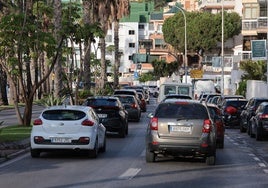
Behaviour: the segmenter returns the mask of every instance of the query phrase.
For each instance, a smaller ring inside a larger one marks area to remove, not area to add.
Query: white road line
[[[264,171],[263,169],[264,173],[268,174],[268,169],[264,169]]]
[[[259,161],[261,160],[257,157],[253,157],[253,158],[255,161]]]
[[[264,163],[259,163],[257,164],[261,167],[266,167],[266,164]]]
[[[252,157],[255,157],[255,154],[251,153],[247,154]]]
[[[139,173],[141,169],[139,168],[129,168],[128,170],[123,173],[123,174],[119,176],[119,179],[128,180],[126,179],[131,179]]]

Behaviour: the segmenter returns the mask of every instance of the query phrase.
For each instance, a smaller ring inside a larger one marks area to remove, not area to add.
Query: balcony
[[[242,34],[245,35],[257,35],[259,33],[267,33],[268,29],[267,24],[267,17],[260,17],[254,20],[242,20]]]

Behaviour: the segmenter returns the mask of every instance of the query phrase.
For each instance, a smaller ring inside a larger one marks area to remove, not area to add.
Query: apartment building
[[[242,0],[243,7],[242,26],[243,46],[242,59],[244,60],[251,59],[251,40],[262,40],[262,39],[266,40],[268,35],[268,11],[267,7],[268,1],[266,0]]]

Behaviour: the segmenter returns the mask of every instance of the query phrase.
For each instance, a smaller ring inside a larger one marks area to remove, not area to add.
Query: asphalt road
[[[144,113],[141,122],[129,122],[129,135],[125,138],[119,138],[114,135],[108,136],[107,143],[107,151],[99,155],[97,159],[89,159],[85,156],[74,153],[42,153],[41,157],[36,159],[31,158],[29,153],[24,154],[12,160],[6,162],[0,165],[0,187],[25,188],[31,187],[50,188],[78,188],[82,187],[89,188],[161,188],[181,188],[233,187],[237,188],[268,187],[268,166],[266,161],[267,155],[268,141],[258,142],[244,133],[242,135],[238,129],[227,129],[225,137],[225,148],[217,150],[216,166],[207,166],[203,161],[191,159],[183,159],[163,158],[154,163],[146,163],[145,158],[145,130],[147,122],[146,114],[155,109],[155,104],[151,103],[148,107],[148,111]]]

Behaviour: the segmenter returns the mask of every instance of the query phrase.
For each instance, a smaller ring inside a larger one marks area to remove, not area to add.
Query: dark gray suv
[[[155,162],[157,157],[162,155],[166,156],[170,155],[175,156],[182,156],[201,157],[205,159],[208,165],[214,165],[216,158],[216,128],[210,117],[207,107],[198,101],[190,100],[179,100],[160,103],[153,114],[149,114],[150,119],[148,125],[146,133],[146,162]]]

